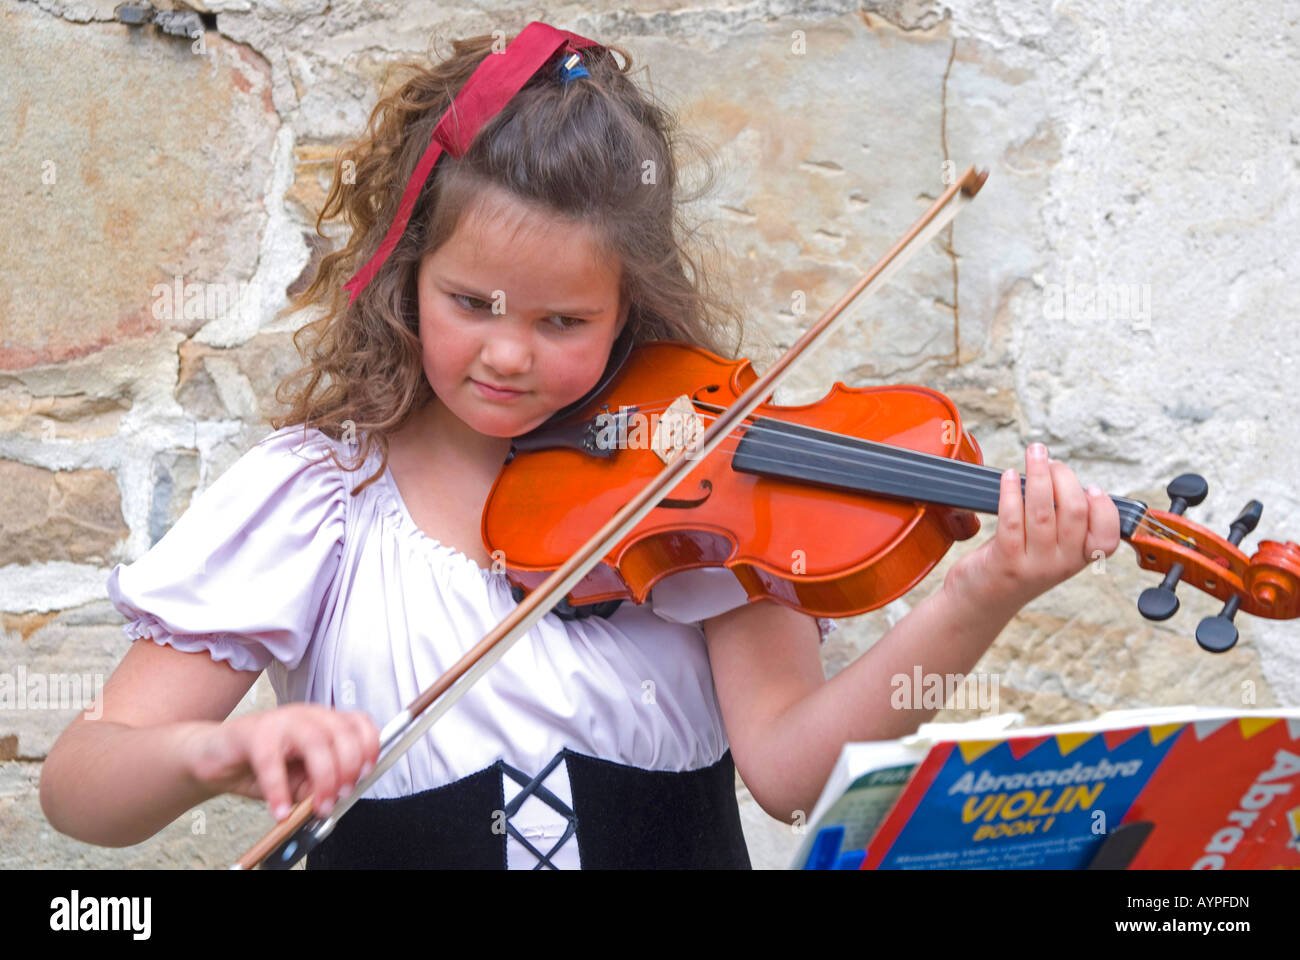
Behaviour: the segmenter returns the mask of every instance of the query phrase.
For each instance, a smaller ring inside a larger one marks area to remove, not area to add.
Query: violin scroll
[[[1230,525],[1226,539],[1183,517],[1185,509],[1203,502],[1208,489],[1205,479],[1195,474],[1182,474],[1165,488],[1172,501],[1169,511],[1146,511],[1130,540],[1142,568],[1166,573],[1160,585],[1144,590],[1137,601],[1140,614],[1155,621],[1169,619],[1180,607],[1175,590],[1182,581],[1225,602],[1219,614],[1202,619],[1196,631],[1197,644],[1209,652],[1223,652],[1235,645],[1239,635],[1233,620],[1238,611],[1279,620],[1300,616],[1300,546],[1292,542],[1261,541],[1255,554],[1249,558],[1239,547],[1241,540],[1256,527],[1262,514],[1262,504],[1256,500],[1249,501]]]

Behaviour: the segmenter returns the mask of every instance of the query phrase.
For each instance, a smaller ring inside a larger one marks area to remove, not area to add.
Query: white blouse
[[[376,447],[359,471],[344,471],[325,456],[332,447],[346,464],[355,449],[312,428],[304,443],[301,425],[272,432],[201,493],[162,539],[134,563],[114,567],[106,584],[111,602],[127,619],[125,634],[188,652],[204,651],[240,670],[267,670],[279,703],[302,701],[367,712],[380,729],[516,607],[506,575],[483,569],[469,557],[430,538],[412,521],[389,470],[354,497],[348,491],[377,470],[381,454]],[[374,799],[405,796],[457,781],[502,759],[532,776],[562,749],[659,772],[696,770],[716,763],[729,748],[699,621],[747,603],[746,592],[729,569],[686,570],[659,582],[644,605],[625,602],[609,617],[566,620],[550,612],[365,793]],[[528,837],[561,836],[565,822],[534,796],[510,821]],[[561,800],[572,802],[563,762],[544,782]],[[531,867],[537,860],[512,838],[508,842],[509,866]],[[559,866],[579,866],[573,840],[552,860]],[[508,776],[504,780],[506,802],[520,789]],[[834,624],[822,619],[822,639]]]

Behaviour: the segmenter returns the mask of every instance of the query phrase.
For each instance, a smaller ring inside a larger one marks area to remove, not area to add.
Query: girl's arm
[[[258,442],[198,496],[165,535],[132,565],[116,564],[106,583],[109,599],[128,622],[125,632],[138,637],[107,682],[96,711],[75,720],[57,741],[43,765],[40,794],[43,811],[55,829],[84,841],[113,846],[139,843],[206,798],[229,792],[266,799],[273,810],[290,807],[305,782],[317,795],[318,811],[378,750],[373,721],[359,712],[336,711],[327,705],[296,703],[226,719],[268,664],[302,662],[342,557],[349,501],[346,474],[330,458],[335,442],[317,431],[306,437],[295,427],[284,427]],[[182,625],[200,625],[201,632],[184,633]]]
[[[365,711],[338,711],[324,704],[294,703],[224,721],[261,671],[238,671],[204,653],[186,653],[145,640],[137,640],[103,689],[100,719],[77,718],[55,744],[43,766],[40,789],[42,808],[54,828],[83,841],[108,846],[124,846],[142,842],[199,802],[227,792],[266,800],[278,820],[287,815],[293,803],[312,795],[314,812],[321,817],[378,762],[379,730]]]
[[[1010,619],[1029,600],[1082,569],[1098,550],[1109,556],[1119,542],[1119,516],[1111,499],[1095,487],[1085,495],[1068,467],[1046,459],[1046,450],[1035,444],[1027,455],[1026,490],[1022,503],[1017,472],[1003,474],[996,536],[953,566],[940,590],[917,606],[862,656],[827,682],[823,677],[814,619],[769,601],[753,603],[704,622],[714,680],[736,766],[756,801],[773,817],[788,822],[810,812],[845,742],[891,739],[911,733],[937,710],[891,706],[892,678],[899,673],[911,679],[917,665],[923,675],[968,674]]]
[[[238,671],[204,653],[184,653],[148,640],[136,641],[103,687],[98,720],[79,715],[54,744],[43,765],[40,781],[41,807],[52,826],[60,832],[86,842],[115,847],[131,845],[147,839],[189,809],[220,792],[200,785],[187,769],[185,741],[225,720],[259,675],[256,671]]]
[[[753,797],[771,817],[788,822],[810,813],[845,743],[894,739],[912,733],[937,713],[934,709],[892,708],[893,676],[901,674],[911,681],[916,664],[924,674],[966,674],[971,670],[1016,611],[974,607],[956,597],[946,585],[907,614],[869,650],[827,682],[818,653],[818,630],[814,619],[770,601],[757,602],[707,622],[709,653],[721,707],[736,766]]]

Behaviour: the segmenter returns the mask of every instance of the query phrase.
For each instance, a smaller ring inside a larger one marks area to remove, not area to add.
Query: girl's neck
[[[511,446],[511,438],[488,436],[475,431],[451,412],[438,398],[434,398],[415,414],[409,424],[410,437],[417,449],[446,467],[495,474],[503,464]]]

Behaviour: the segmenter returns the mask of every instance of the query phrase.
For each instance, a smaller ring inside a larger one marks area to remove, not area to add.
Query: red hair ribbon
[[[408,223],[418,197],[429,175],[444,151],[459,160],[487,121],[497,113],[549,59],[562,46],[571,51],[600,44],[568,31],[534,20],[526,26],[501,54],[490,53],[468,79],[434,130],[430,142],[406,186],[397,214],[377,252],[343,287],[351,291],[349,306],[375,275],[399,241]]]

